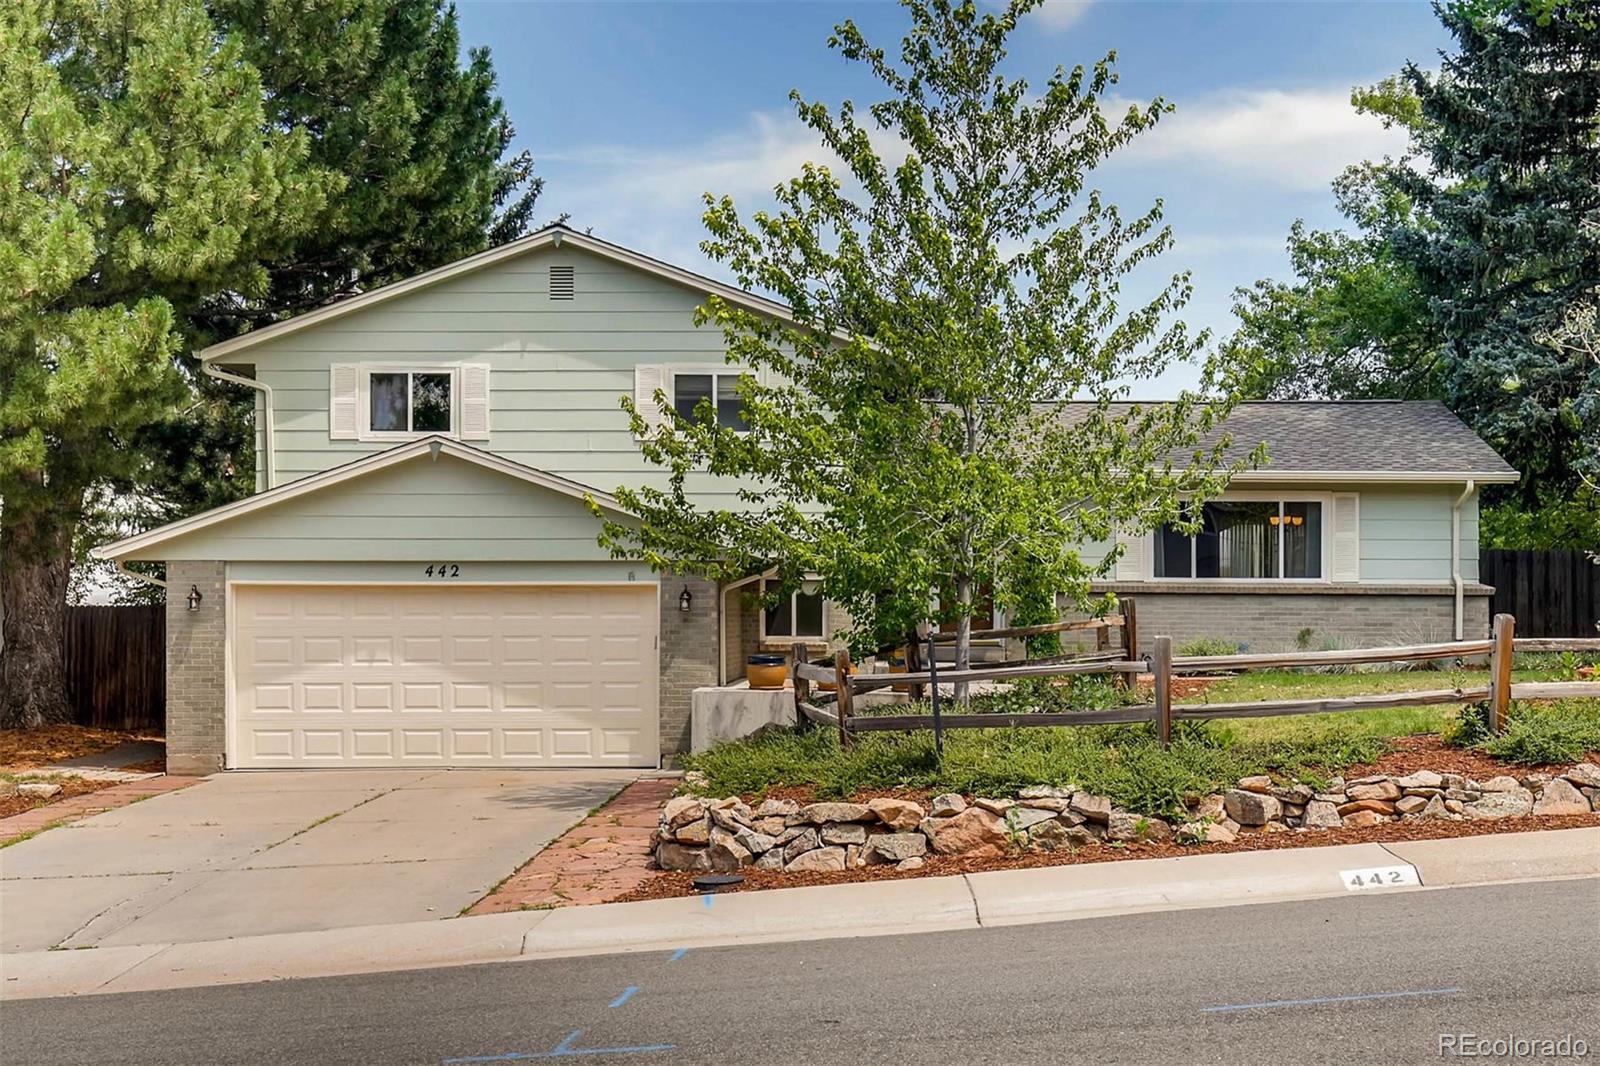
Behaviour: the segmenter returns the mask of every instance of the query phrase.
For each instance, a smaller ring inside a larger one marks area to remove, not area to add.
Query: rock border
[[[675,796],[662,809],[653,841],[655,863],[663,870],[728,873],[747,867],[809,874],[887,864],[906,871],[920,869],[929,854],[993,858],[1028,851],[1054,852],[1097,843],[1231,843],[1244,833],[1304,832],[1409,821],[1455,821],[1600,812],[1600,764],[1581,762],[1561,774],[1502,775],[1481,781],[1459,774],[1419,770],[1403,775],[1371,775],[1349,780],[1335,776],[1322,791],[1300,782],[1282,786],[1267,775],[1242,778],[1234,788],[1186,803],[1186,818],[1177,822],[1118,808],[1109,797],[1070,787],[1036,786],[1022,789],[1014,798],[967,798],[952,792],[936,796],[926,805],[894,797],[875,798],[864,803],[828,802],[805,804],[770,798],[753,807],[738,797]]]

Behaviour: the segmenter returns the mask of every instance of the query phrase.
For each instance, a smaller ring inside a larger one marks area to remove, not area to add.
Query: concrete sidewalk
[[[583,907],[174,944],[162,943],[0,955],[0,999],[122,992],[374,972],[508,960],[967,929],[1181,909],[1346,896],[1358,891],[1388,892],[1514,881],[1600,877],[1600,827],[1405,843],[1303,848],[1004,871],[952,877],[907,879]],[[1352,874],[1361,874],[1364,885],[1377,870],[1385,873],[1379,888],[1352,889]],[[1420,888],[1386,887],[1395,867],[1402,881],[1420,880]]]

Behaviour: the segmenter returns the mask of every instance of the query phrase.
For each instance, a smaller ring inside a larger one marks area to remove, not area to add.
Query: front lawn
[[[806,788],[825,799],[898,789],[1006,797],[1029,785],[1069,785],[1110,796],[1119,807],[1148,813],[1182,815],[1184,800],[1232,787],[1239,779],[1261,773],[1318,784],[1348,767],[1376,762],[1399,736],[1449,733],[1458,744],[1500,759],[1529,764],[1571,762],[1600,747],[1600,700],[1570,700],[1554,703],[1514,704],[1508,733],[1492,738],[1456,725],[1457,705],[1177,724],[1170,749],[1160,749],[1150,725],[964,730],[946,732],[943,763],[935,757],[931,731],[861,734],[848,750],[840,751],[835,730],[776,731],[685,757],[684,767],[706,774],[708,795],[756,795],[778,788]],[[1202,696],[1185,697],[1183,702],[1216,702],[1483,685],[1483,670],[1345,674],[1261,673],[1219,681]],[[1030,682],[974,699],[972,710],[994,712],[1083,709],[1142,698],[1080,681],[1069,687]],[[1550,671],[1518,671],[1517,680],[1550,680]],[[883,710],[905,714],[905,704]]]

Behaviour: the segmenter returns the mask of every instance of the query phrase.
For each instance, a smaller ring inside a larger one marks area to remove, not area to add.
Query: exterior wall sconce
[[[197,611],[203,599],[203,595],[198,589],[197,585],[192,585],[191,589],[186,597],[187,610],[191,612]]]
[[[678,604],[680,612],[687,613],[691,611],[693,600],[692,594],[686,585],[678,598]]]

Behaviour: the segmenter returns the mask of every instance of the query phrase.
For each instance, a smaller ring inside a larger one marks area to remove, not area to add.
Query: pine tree
[[[129,444],[144,425],[171,414],[187,393],[174,359],[179,343],[175,309],[217,291],[264,292],[259,252],[310,226],[339,182],[307,164],[308,137],[270,125],[259,79],[237,37],[220,37],[203,7],[192,0],[14,0],[0,15],[0,499],[0,600],[4,605],[4,649],[0,664],[0,724],[14,727],[69,720],[61,653],[72,540],[89,489],[103,478],[132,475],[142,460]]]

